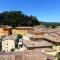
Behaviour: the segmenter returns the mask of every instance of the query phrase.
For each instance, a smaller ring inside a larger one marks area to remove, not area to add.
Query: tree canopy
[[[40,23],[36,17],[37,16],[31,16],[33,15],[30,16],[23,14],[22,11],[7,11],[0,13],[0,25],[9,25],[13,27],[20,26],[30,26],[39,25]]]

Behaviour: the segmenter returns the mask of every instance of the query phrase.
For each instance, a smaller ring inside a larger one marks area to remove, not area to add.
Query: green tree
[[[21,34],[18,34],[17,39],[15,43],[15,48],[18,48],[18,43],[20,38],[21,40],[22,36]]]
[[[32,26],[40,24],[39,23],[38,19],[37,18],[33,16],[29,16],[22,13],[22,11],[6,11],[2,13],[0,13],[0,26],[1,24],[8,25],[9,25],[13,27],[20,26]]]
[[[60,60],[60,52],[58,52],[56,56],[57,58],[57,60]]]
[[[14,52],[16,50],[13,48],[12,47],[11,52]]]

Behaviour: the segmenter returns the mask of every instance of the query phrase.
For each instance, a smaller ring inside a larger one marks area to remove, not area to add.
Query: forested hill
[[[19,26],[33,26],[41,24],[40,23],[36,17],[31,15],[32,16],[29,16],[24,14],[20,11],[11,11],[9,12],[8,11],[0,13],[0,25],[9,25],[14,27]]]
[[[1,13],[0,14],[0,25],[9,25],[13,27],[20,26],[33,26],[40,25],[40,24],[44,25],[48,27],[51,26],[55,27],[56,26],[60,26],[60,23],[52,22],[42,22],[38,20],[36,16],[31,16],[33,15],[29,16],[25,14],[21,12],[23,11],[6,11]]]
[[[55,28],[56,26],[60,26],[60,22],[40,22],[40,24],[47,26],[45,27],[50,27]]]

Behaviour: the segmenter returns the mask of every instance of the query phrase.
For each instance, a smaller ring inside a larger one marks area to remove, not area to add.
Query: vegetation
[[[18,48],[18,43],[20,38],[21,40],[22,36],[21,34],[18,34],[17,39],[15,43],[15,48]]]
[[[22,38],[22,35],[20,34],[18,34],[18,39]]]
[[[16,50],[13,48],[12,47],[11,52],[14,52]]]
[[[58,52],[56,56],[57,58],[57,60],[60,60],[60,52]]]
[[[30,26],[39,25],[40,23],[36,17],[34,16],[28,16],[22,13],[22,11],[9,11],[11,12],[5,11],[7,12],[0,13],[0,25],[9,25],[13,27],[20,26]]]
[[[55,28],[56,26],[60,26],[60,22],[40,22],[40,24],[44,25],[49,28],[50,27]]]

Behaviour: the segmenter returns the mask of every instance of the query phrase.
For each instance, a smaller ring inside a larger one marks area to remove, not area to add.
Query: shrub
[[[14,52],[16,50],[13,48],[12,47],[11,52]]]

